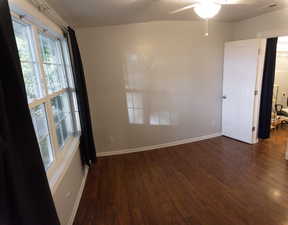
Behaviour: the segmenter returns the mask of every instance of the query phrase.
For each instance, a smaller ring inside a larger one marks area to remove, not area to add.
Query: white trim
[[[97,156],[100,157],[125,154],[139,152],[152,150],[162,148],[174,146],[195,142],[212,138],[222,136],[222,135],[219,131],[218,133],[214,133],[209,135],[207,135],[191,138],[184,139],[166,143],[155,145],[147,146],[132,148],[125,149],[119,150],[109,151],[103,152],[99,152],[98,151]]]
[[[287,29],[282,29],[284,30],[272,30],[260,32],[257,33],[257,37],[260,38],[271,38],[276,37],[287,36],[288,34],[288,33]]]
[[[61,182],[67,171],[70,166],[76,152],[78,151],[80,142],[80,137],[78,136],[79,137],[74,137],[70,144],[67,145],[67,148],[69,148],[69,151],[66,151],[65,158],[63,159],[61,159],[61,166],[56,169],[58,170],[54,171],[53,170],[53,174],[49,180],[49,183],[52,194],[53,195],[57,189],[57,188]]]
[[[78,209],[79,205],[84,189],[88,173],[89,169],[90,168],[86,166],[85,169],[85,173],[80,187],[76,198],[74,204],[72,212],[68,222],[67,225],[73,225],[74,220]]]
[[[255,91],[257,91],[257,95],[255,95],[254,102],[253,121],[253,125],[255,128],[254,132],[252,134],[252,144],[254,144],[258,143],[258,131],[259,123],[260,111],[261,95],[262,87],[262,83],[264,68],[265,59],[266,47],[266,39],[259,39],[259,46],[257,72],[256,80]]]
[[[39,13],[46,17],[49,20],[61,29],[67,30],[67,27],[68,25],[54,9],[48,4],[46,0],[28,0],[26,4],[27,6],[27,3],[35,8],[34,11],[39,11],[36,13],[40,14]],[[9,3],[11,9],[18,14],[22,15],[27,16],[26,11],[23,11],[27,9],[25,8],[20,8],[21,4],[17,3],[23,1],[21,0],[17,1],[13,0],[9,0],[10,5]],[[41,24],[38,19],[34,20],[39,24]],[[35,15],[31,16],[29,14],[29,18],[33,18],[34,16]]]
[[[33,13],[27,12],[19,6],[17,4],[13,4],[13,3],[9,5],[10,7],[10,12],[13,17],[21,21],[21,20],[25,22],[26,24],[30,24],[38,28],[36,29],[38,30],[45,31],[49,34],[56,38],[63,38],[63,29],[56,24],[51,20],[48,18],[49,21],[54,24],[59,29],[56,29],[52,27],[48,24],[43,23],[41,20],[42,19],[37,17],[39,16],[34,16]]]
[[[46,0],[29,0],[37,9],[45,15],[52,21],[59,26],[64,29],[67,29],[67,24],[54,9],[50,6]]]

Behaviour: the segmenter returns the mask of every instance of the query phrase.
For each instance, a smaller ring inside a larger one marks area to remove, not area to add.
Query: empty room
[[[0,95],[0,225],[288,225],[288,57],[288,0],[107,0],[0,0],[0,56],[1,60]]]

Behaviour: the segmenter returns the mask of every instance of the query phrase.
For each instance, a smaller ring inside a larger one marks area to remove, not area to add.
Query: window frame
[[[69,79],[73,78],[73,74],[70,78],[66,67],[71,67],[71,59],[69,58],[70,65],[67,65],[67,60],[65,56],[70,58],[69,49],[65,49],[69,52],[65,53],[63,47],[63,42],[66,42],[67,48],[68,46],[67,40],[64,36],[54,32],[48,28],[41,26],[37,23],[12,11],[11,14],[12,20],[18,23],[29,26],[31,34],[29,34],[29,43],[31,46],[31,53],[34,57],[35,63],[38,68],[37,75],[39,80],[41,92],[41,98],[32,100],[28,105],[30,110],[37,106],[44,105],[46,116],[48,129],[52,151],[53,161],[47,169],[46,172],[52,191],[61,176],[63,176],[63,171],[66,169],[68,162],[72,160],[72,154],[78,149],[81,132],[76,120],[76,114],[78,111],[73,98],[73,93],[75,93],[75,87],[70,86],[71,81]],[[41,51],[41,47],[40,36],[41,34],[59,42],[57,51],[60,51],[60,56],[61,64],[66,84],[66,88],[57,91],[49,94],[48,89],[48,81],[46,78],[44,67],[44,62]],[[66,139],[62,147],[58,145],[56,131],[56,126],[53,115],[51,103],[52,99],[65,93],[67,93],[71,112],[71,119],[73,130],[73,134]],[[73,73],[72,69],[70,73]]]

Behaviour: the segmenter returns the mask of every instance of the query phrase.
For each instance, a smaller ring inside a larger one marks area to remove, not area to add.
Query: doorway
[[[288,36],[278,38],[276,58],[275,73],[275,77],[273,86],[272,107],[271,112],[270,135],[269,137],[273,138],[277,138],[277,136],[283,136],[285,133],[288,137]]]
[[[222,109],[222,135],[251,144],[257,143],[259,138],[264,139],[269,138],[272,133],[274,138],[277,134],[282,135],[287,131],[288,136],[288,36],[284,37],[263,39],[256,39],[228,42],[225,45],[224,63]]]

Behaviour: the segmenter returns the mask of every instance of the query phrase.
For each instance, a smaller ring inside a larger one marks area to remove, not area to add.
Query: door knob
[[[223,97],[222,95],[222,99],[227,99],[227,96],[224,95]]]

